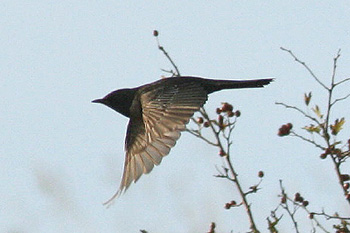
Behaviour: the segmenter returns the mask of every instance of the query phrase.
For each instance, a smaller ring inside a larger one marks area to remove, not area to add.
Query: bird
[[[197,111],[204,105],[211,93],[225,89],[256,88],[261,88],[270,83],[273,79],[269,78],[265,79],[245,80],[220,80],[189,76],[172,77],[164,78],[157,81],[134,88],[125,88],[114,91],[102,98],[93,100],[92,103],[99,103],[105,105],[130,119],[127,127],[125,143],[125,154],[124,169],[120,185],[118,191],[104,204],[108,204],[127,190],[132,182],[136,183],[142,175],[150,173],[154,166],[160,164],[164,156],[168,155],[172,147],[174,147],[182,132],[193,115]]]

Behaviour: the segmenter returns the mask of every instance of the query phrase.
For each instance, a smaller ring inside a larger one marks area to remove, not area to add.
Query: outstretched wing
[[[109,202],[126,190],[130,185],[132,181],[136,182],[142,174],[148,173],[153,169],[154,165],[159,165],[163,157],[169,154],[171,148],[175,146],[176,140],[180,138],[181,131],[184,131],[186,125],[195,112],[199,110],[207,100],[207,93],[199,83],[194,81],[183,79],[181,83],[177,83],[170,85],[159,85],[151,86],[149,90],[145,89],[140,96],[140,103],[142,110],[142,118],[131,118],[127,129],[126,146],[126,155],[122,180],[118,191],[107,203]]]

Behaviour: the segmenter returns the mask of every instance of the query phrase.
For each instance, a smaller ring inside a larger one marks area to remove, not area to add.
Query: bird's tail
[[[224,89],[231,89],[250,88],[259,88],[264,87],[264,86],[269,84],[274,79],[266,79],[246,80],[216,80],[210,79],[206,84],[206,90],[210,93]]]

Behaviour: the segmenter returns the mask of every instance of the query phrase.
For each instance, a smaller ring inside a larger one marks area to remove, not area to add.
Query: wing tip
[[[120,197],[124,192],[125,194],[125,192],[127,188],[125,187],[120,187],[118,191],[109,199],[103,203],[103,207],[104,206],[107,208],[111,207],[114,203],[116,199]]]

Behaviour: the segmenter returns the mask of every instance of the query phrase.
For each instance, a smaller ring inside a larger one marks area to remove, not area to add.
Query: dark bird
[[[159,165],[163,157],[169,154],[171,148],[175,146],[176,141],[179,139],[181,131],[184,131],[186,125],[195,112],[199,110],[204,104],[208,98],[208,94],[224,89],[249,88],[259,88],[270,83],[273,79],[243,80],[219,80],[207,79],[196,77],[172,77],[159,80],[155,82],[138,87],[116,90],[101,99],[92,100],[93,103],[101,103],[111,108],[130,119],[127,129],[125,144],[125,148],[126,154],[122,179],[119,189],[107,203],[128,189],[132,181],[136,182],[142,174],[147,174],[153,169],[154,165]]]

